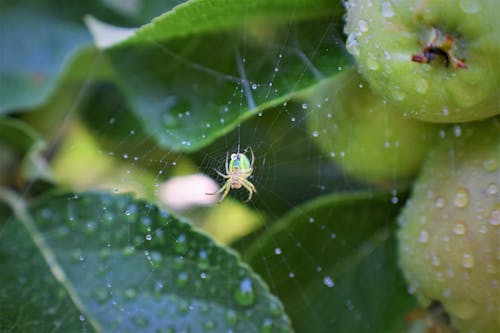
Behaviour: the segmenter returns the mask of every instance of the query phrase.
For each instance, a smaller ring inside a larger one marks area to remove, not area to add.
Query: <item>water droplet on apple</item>
[[[455,206],[459,208],[463,208],[467,206],[469,202],[469,198],[470,196],[469,192],[466,188],[462,187],[460,187],[455,194],[455,196],[453,202]]]
[[[462,260],[462,266],[466,268],[473,268],[475,264],[475,260],[472,254],[464,253]]]
[[[391,2],[383,2],[381,5],[381,13],[383,17],[388,18],[392,17],[394,14],[394,12],[391,4],[389,3]]]
[[[467,231],[467,227],[463,224],[461,223],[457,223],[453,229],[454,233],[458,235],[464,235]]]
[[[471,14],[478,13],[481,9],[481,3],[477,0],[461,0],[460,3],[460,7],[463,11],[463,12],[467,14]]]

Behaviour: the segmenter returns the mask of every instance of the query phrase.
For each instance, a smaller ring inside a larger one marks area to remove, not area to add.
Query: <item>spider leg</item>
[[[224,189],[224,191],[218,202],[222,202],[229,192],[231,188],[230,186],[230,182],[228,181],[221,189],[221,190]]]
[[[225,189],[225,185],[223,186],[218,190],[214,192],[210,193],[206,192],[205,194],[208,195],[214,195],[220,193]]]
[[[246,179],[242,179],[241,182],[241,184],[245,186],[245,188],[249,188],[252,189],[252,190],[255,194],[257,191],[255,187],[251,182]]]
[[[204,193],[207,195],[213,195],[218,194],[223,192],[222,196],[221,197],[218,202],[221,202],[227,195],[230,189],[230,182],[227,181],[218,191],[211,193]]]
[[[257,192],[254,185],[250,182],[242,178],[241,183],[245,189],[249,192],[249,195],[246,201],[244,202],[249,202],[252,198],[253,193],[255,193]]]
[[[216,169],[213,170],[216,171],[218,175],[222,177],[227,179],[231,177],[229,175],[225,175],[220,172]]]
[[[226,174],[229,174],[229,168],[228,164],[229,154],[230,153],[226,152],[226,159],[225,164]]]

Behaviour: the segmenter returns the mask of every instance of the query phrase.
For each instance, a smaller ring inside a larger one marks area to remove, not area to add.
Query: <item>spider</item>
[[[225,169],[227,174],[224,174],[215,169],[218,175],[228,180],[225,183],[218,191],[211,193],[205,193],[208,195],[213,195],[221,193],[223,194],[219,200],[220,203],[225,198],[231,189],[238,189],[243,187],[249,191],[249,195],[245,203],[251,200],[253,193],[257,193],[255,186],[247,179],[253,174],[254,154],[250,146],[251,159],[251,163],[245,154],[237,152],[231,154],[229,163],[228,165],[229,153],[226,154]]]

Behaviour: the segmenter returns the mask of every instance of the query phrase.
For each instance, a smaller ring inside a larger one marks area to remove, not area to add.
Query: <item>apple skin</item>
[[[409,290],[416,295],[424,306],[437,301],[442,304],[450,317],[453,326],[460,332],[500,332],[500,122],[498,118],[489,119],[482,123],[469,123],[446,133],[446,137],[430,153],[416,182],[411,196],[399,217],[400,228],[398,232],[400,266],[409,284]]]
[[[346,46],[349,52],[354,55],[359,70],[370,84],[373,90],[384,98],[400,107],[401,111],[417,119],[432,122],[463,122],[483,119],[500,113],[500,19],[498,15],[498,0],[405,0],[401,1],[381,0],[353,0],[345,2],[347,8],[345,31],[347,38]],[[433,31],[439,31],[441,36],[450,35],[453,40],[452,51],[454,55],[463,60],[467,68],[458,68],[452,65],[447,66],[442,55],[435,58],[429,64],[412,61],[412,57],[419,54],[430,42]]]
[[[324,82],[315,92],[310,104],[320,106],[308,113],[307,123],[309,132],[318,134],[312,138],[324,153],[328,156],[348,174],[355,179],[379,185],[390,184],[398,180],[411,180],[419,170],[422,161],[433,142],[437,137],[438,130],[435,125],[418,121],[402,115],[395,108],[373,93],[364,78],[353,69],[348,69],[333,78]]]

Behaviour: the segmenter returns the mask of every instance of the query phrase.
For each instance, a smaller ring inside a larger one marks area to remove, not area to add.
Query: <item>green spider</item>
[[[229,155],[227,152],[225,164],[226,174],[224,174],[215,169],[218,175],[228,180],[225,183],[218,191],[211,193],[205,193],[208,195],[213,195],[223,193],[219,201],[220,202],[225,198],[231,189],[238,189],[243,187],[249,191],[249,195],[245,203],[251,200],[253,193],[257,193],[255,186],[247,179],[253,174],[254,156],[253,151],[250,146],[251,162],[245,154],[239,152],[231,154],[229,163],[228,165]]]

